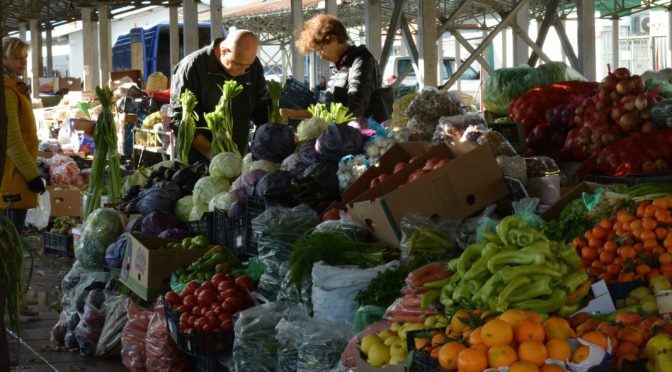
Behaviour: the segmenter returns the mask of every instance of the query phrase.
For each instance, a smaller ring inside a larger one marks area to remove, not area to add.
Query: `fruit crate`
[[[176,344],[179,349],[190,356],[209,357],[230,353],[232,349],[234,339],[234,335],[233,331],[219,334],[194,332],[188,333],[182,332],[179,328],[179,321],[180,313],[173,309],[169,303],[165,302],[166,320],[167,329],[170,336]]]
[[[43,246],[44,250],[61,252],[67,257],[71,257],[73,254],[73,236],[71,235],[58,234],[50,232],[43,232]]]
[[[248,196],[246,202],[244,216],[245,239],[246,251],[248,254],[255,255],[257,252],[257,241],[252,230],[252,220],[265,211],[268,206],[265,199],[263,198],[252,196]]]
[[[280,99],[280,107],[292,109],[305,109],[312,104],[317,103],[316,94],[312,91],[311,91],[308,85],[304,84],[293,78],[288,78],[285,84],[285,88],[282,93]]]
[[[188,231],[190,235],[202,235],[207,237],[210,242],[214,241],[213,230],[214,212],[205,212],[200,220],[196,221],[190,221],[185,223],[186,230]]]
[[[246,234],[244,217],[229,217],[226,211],[215,208],[212,228],[214,237],[212,242],[219,244],[233,252],[235,255],[240,256],[246,254],[246,246]]]
[[[428,352],[420,350],[420,351],[415,350],[415,342],[416,336],[429,332],[428,330],[420,330],[418,331],[410,331],[406,333],[407,348],[409,352],[413,352],[409,371],[418,372],[426,372],[447,371],[439,367],[440,366],[437,358],[432,358]]]

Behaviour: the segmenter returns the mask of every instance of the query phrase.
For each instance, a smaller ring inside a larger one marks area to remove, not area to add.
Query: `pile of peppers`
[[[563,243],[551,241],[541,232],[528,226],[524,221],[514,216],[507,216],[498,225],[495,232],[485,233],[483,242],[470,245],[459,258],[449,261],[448,267],[454,274],[442,288],[439,299],[448,311],[463,308],[487,308],[497,311],[504,311],[510,308],[515,308],[543,313],[557,313],[562,316],[568,316],[580,308],[582,299],[588,294],[591,283],[587,274],[580,266],[580,258],[574,249]]]

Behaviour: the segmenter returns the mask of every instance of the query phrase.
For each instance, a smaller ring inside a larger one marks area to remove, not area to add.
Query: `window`
[[[415,72],[413,68],[412,67],[412,63],[410,59],[411,58],[401,58],[397,60],[398,72],[398,74],[400,74],[404,71],[405,71],[407,67],[410,67],[410,73],[406,76],[415,76]]]
[[[461,80],[474,80],[480,78],[480,73],[473,68],[469,67],[462,75]],[[450,71],[450,75],[452,76],[452,73],[457,70],[456,63],[454,58],[444,58],[444,71]],[[444,77],[448,79],[447,73]]]

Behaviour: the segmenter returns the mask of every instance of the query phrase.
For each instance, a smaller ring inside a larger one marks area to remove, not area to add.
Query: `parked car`
[[[389,59],[383,74],[383,83],[389,85],[393,83],[400,74],[409,66],[411,66],[411,61],[410,57],[398,56],[394,56]],[[461,78],[461,91],[472,96],[476,97],[480,95],[480,72],[472,64],[464,73]],[[442,66],[440,66],[442,79],[439,85],[445,84],[457,69],[456,62],[454,57],[444,57]],[[412,68],[411,71],[400,84],[401,87],[417,86],[418,81],[414,70]],[[450,90],[456,90],[458,86],[454,83]]]

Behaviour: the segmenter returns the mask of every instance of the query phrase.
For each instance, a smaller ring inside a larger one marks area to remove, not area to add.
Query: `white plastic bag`
[[[58,138],[62,150],[71,150],[75,152],[79,151],[79,146],[80,142],[79,137],[74,128],[73,122],[69,119],[63,121],[61,127],[59,131]]]
[[[399,264],[398,260],[386,264],[367,269],[361,269],[355,266],[347,266],[337,267],[325,265],[321,262],[315,263],[312,270],[312,301],[315,320],[323,322],[352,325],[358,305],[355,298],[359,292],[366,288],[371,280],[376,277],[378,273],[389,268],[395,267]]]
[[[50,196],[48,191],[46,191],[38,196],[38,206],[34,208],[28,210],[26,216],[26,224],[31,225],[35,227],[39,230],[45,229],[48,225],[51,211]]]

